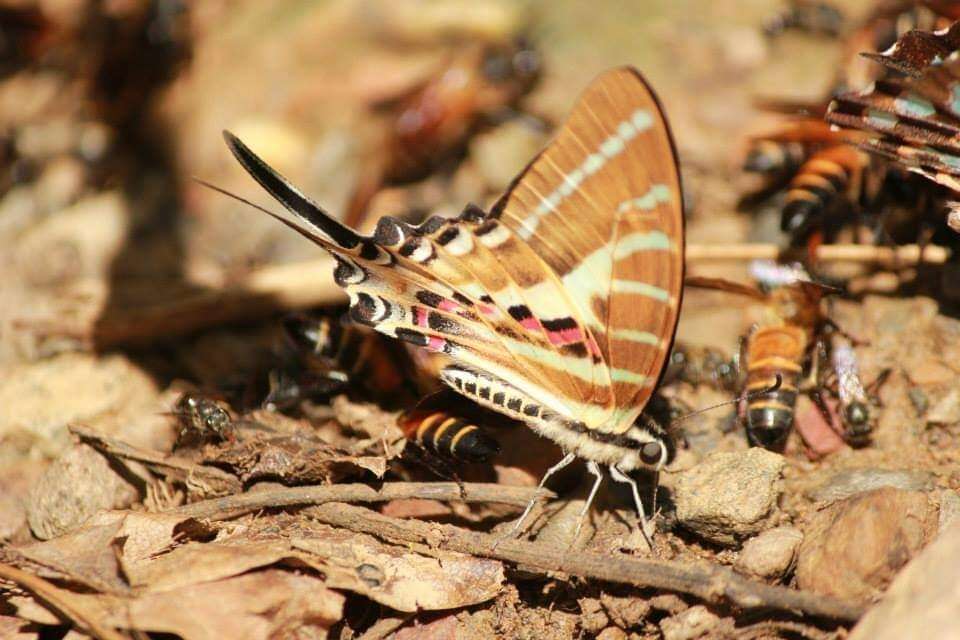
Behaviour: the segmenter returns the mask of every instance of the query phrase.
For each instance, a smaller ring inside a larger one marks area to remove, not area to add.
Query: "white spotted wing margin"
[[[384,333],[446,355],[451,362],[443,379],[461,393],[508,415],[522,414],[532,426],[547,414],[572,426],[562,438],[585,432],[599,442],[614,442],[632,427],[659,379],[675,330],[683,279],[683,223],[680,185],[672,139],[656,98],[634,69],[615,69],[600,76],[584,93],[552,142],[527,168],[490,214],[470,206],[456,219],[431,218],[416,228],[390,217],[382,218],[373,237],[363,237],[329,216],[230,134],[225,134],[230,149],[247,171],[298,219],[283,221],[336,256],[335,280],[351,295],[351,317]],[[561,436],[539,428],[540,433],[559,441]]]

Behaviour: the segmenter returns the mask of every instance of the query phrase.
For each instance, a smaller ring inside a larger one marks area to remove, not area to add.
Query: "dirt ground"
[[[746,212],[737,203],[757,182],[741,169],[748,136],[783,117],[757,107],[762,99],[821,102],[844,58],[843,39],[789,30],[773,37],[762,29],[785,5],[775,0],[604,2],[333,1],[227,2],[24,0],[0,6],[0,190],[0,580],[0,637],[21,638],[668,638],[845,638],[914,557],[956,533],[960,502],[960,322],[951,265],[835,268],[853,286],[824,305],[833,321],[853,338],[863,381],[878,380],[870,441],[856,448],[844,443],[806,396],[799,397],[795,427],[780,454],[750,448],[732,389],[675,379],[661,389],[671,406],[677,455],[660,477],[652,549],[637,529],[630,492],[608,481],[578,530],[591,478],[579,462],[556,477],[521,540],[504,539],[546,469],[563,456],[557,446],[461,400],[449,410],[494,432],[502,452],[488,463],[451,463],[408,443],[397,416],[435,386],[428,361],[376,339],[343,363],[347,384],[298,377],[305,358],[284,336],[284,317],[309,310],[336,322],[346,304],[319,249],[268,217],[194,180],[202,180],[269,208],[266,197],[232,159],[220,131],[231,130],[330,212],[346,211],[355,186],[383,154],[383,113],[467,43],[529,38],[543,74],[508,119],[489,124],[425,178],[378,190],[363,224],[370,231],[379,215],[426,211],[457,214],[468,201],[488,207],[550,136],[583,87],[604,68],[634,64],[657,90],[676,138],[684,181],[689,245],[784,244],[776,225],[782,198]],[[730,293],[690,289],[685,293],[676,341],[733,356],[766,305]],[[691,275],[748,280],[748,260],[696,260],[687,265]],[[874,7],[871,0],[833,2],[853,25]]]

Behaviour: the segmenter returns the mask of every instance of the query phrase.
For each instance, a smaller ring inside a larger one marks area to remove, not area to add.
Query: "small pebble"
[[[924,492],[902,490],[887,487],[860,494],[832,504],[814,515],[804,530],[804,542],[799,548],[796,572],[797,584],[802,589],[855,601],[866,601],[879,597],[899,570],[918,553],[936,530],[938,511]]]
[[[71,448],[51,464],[30,493],[27,504],[27,517],[31,530],[38,539],[45,540],[60,536],[79,527],[100,510],[127,507],[138,497],[137,489],[114,471],[106,459],[91,447],[81,444]]]
[[[939,493],[940,507],[938,521],[938,535],[942,535],[946,530],[956,522],[960,520],[960,495],[957,491],[944,490]]]
[[[596,598],[581,598],[579,601],[581,611],[580,622],[582,629],[589,633],[596,633],[606,628],[610,621],[600,600]]]
[[[613,623],[622,628],[628,629],[640,625],[651,611],[651,605],[649,601],[633,595],[627,596],[619,596],[607,593],[601,593],[600,599],[605,611]]]
[[[739,541],[763,530],[775,508],[781,485],[780,478],[784,465],[784,457],[760,448],[752,448],[746,451],[729,453],[719,452],[710,455],[694,468],[681,474],[677,481],[674,497],[678,522],[689,530],[706,539],[719,544],[734,545]]]
[[[798,549],[803,539],[803,533],[798,529],[788,526],[783,526],[768,530],[746,541],[735,564],[736,569],[744,573],[767,579],[782,578],[789,570],[793,564]]]
[[[608,627],[604,629],[596,636],[597,640],[627,640],[628,636],[623,630],[617,627]]]
[[[844,470],[831,475],[821,484],[807,492],[807,496],[816,502],[829,503],[844,499],[858,494],[884,487],[890,487],[907,491],[926,491],[933,487],[933,480],[931,474],[917,470],[888,470],[872,468]]]
[[[728,619],[722,619],[712,613],[704,605],[695,605],[673,616],[664,619],[659,623],[664,640],[693,640],[704,637],[708,634],[724,637],[724,631],[732,632],[732,622]]]
[[[958,597],[957,576],[960,565],[960,524],[954,524],[926,549],[896,577],[880,603],[870,609],[852,631],[849,640],[895,640],[919,638],[926,640],[953,640],[958,637],[957,622],[960,618],[960,597]]]

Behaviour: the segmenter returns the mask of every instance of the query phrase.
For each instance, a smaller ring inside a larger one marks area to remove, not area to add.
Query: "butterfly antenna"
[[[782,385],[783,380],[781,374],[777,373],[773,384],[768,387],[762,389],[750,391],[745,391],[732,400],[729,400],[696,410],[672,420],[670,424],[672,426],[693,417],[728,405],[735,405],[745,401],[748,401],[756,397],[777,391]]]
[[[195,182],[212,190],[256,209],[274,217],[281,217],[276,214],[261,206],[245,198],[197,177],[191,177]]]

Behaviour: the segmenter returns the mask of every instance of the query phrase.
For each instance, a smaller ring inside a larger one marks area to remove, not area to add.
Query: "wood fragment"
[[[526,506],[533,497],[549,498],[555,496],[550,491],[527,487],[519,487],[488,483],[422,482],[392,482],[381,484],[378,489],[362,483],[280,488],[205,500],[167,510],[162,513],[183,517],[216,520],[227,519],[268,508],[315,505],[331,502],[384,502],[393,500],[414,498],[443,501],[479,502],[505,504],[521,507]]]
[[[0,578],[14,583],[33,594],[38,600],[82,629],[98,640],[126,640],[124,635],[103,624],[81,606],[77,605],[73,600],[71,592],[61,589],[44,579],[6,564],[0,563]]]
[[[217,493],[235,493],[242,490],[242,483],[234,476],[215,467],[200,464],[172,455],[168,455],[134,446],[110,437],[82,425],[69,425],[69,431],[101,452],[106,455],[140,462],[156,473],[182,481],[189,478],[195,481],[202,481]]]
[[[382,618],[376,622],[360,636],[356,640],[382,640],[401,628],[413,617],[413,614],[407,614],[402,616]]]
[[[943,264],[949,259],[951,252],[948,248],[936,245],[907,245],[892,247],[853,244],[819,245],[816,255],[818,262],[850,262],[875,264],[888,268],[900,268],[920,264]],[[744,261],[758,259],[805,259],[806,249],[792,250],[784,249],[775,244],[744,243],[742,244],[688,244],[686,248],[686,258],[688,262],[723,261]]]
[[[344,504],[327,504],[307,509],[305,513],[325,523],[376,536],[395,544],[428,543],[442,549],[521,564],[528,570],[534,568],[547,573],[555,572],[648,588],[662,589],[692,595],[710,603],[727,602],[743,609],[771,609],[848,622],[856,621],[866,610],[866,604],[846,602],[830,597],[750,580],[728,569],[717,566],[689,565],[665,561],[579,551],[524,540],[500,539],[494,535],[466,530],[456,526],[387,517],[361,507]]]

